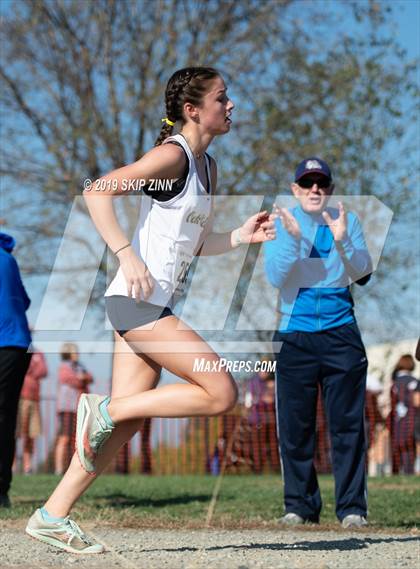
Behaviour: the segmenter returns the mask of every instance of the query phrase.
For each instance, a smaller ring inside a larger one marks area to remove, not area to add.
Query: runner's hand
[[[132,298],[134,293],[136,301],[145,300],[149,297],[153,289],[153,280],[151,275],[145,264],[141,261],[130,246],[122,250],[117,255],[120,262],[120,266],[126,279],[128,296]]]
[[[274,225],[275,215],[273,214],[268,214],[267,211],[263,211],[252,216],[240,227],[240,238],[243,243],[258,243],[275,239],[276,235],[275,224]]]

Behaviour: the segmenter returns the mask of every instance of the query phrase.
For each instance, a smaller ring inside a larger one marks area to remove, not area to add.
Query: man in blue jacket
[[[0,507],[9,507],[10,503],[8,495],[12,477],[12,466],[15,449],[15,432],[18,403],[23,381],[31,359],[31,355],[27,350],[31,342],[31,337],[25,313],[31,303],[22,283],[17,262],[11,253],[15,244],[15,240],[7,234],[0,232]]]
[[[366,284],[373,268],[357,215],[344,211],[342,203],[338,202],[338,208],[328,207],[328,201],[334,189],[330,167],[322,160],[314,157],[302,161],[297,168],[291,189],[299,204],[291,209],[277,209],[276,240],[265,243],[265,270],[270,283],[279,290],[279,326],[273,341],[281,343],[281,349],[276,355],[277,419],[285,489],[285,514],[281,521],[290,525],[319,521],[322,503],[313,461],[316,431],[316,404],[319,384],[322,392],[331,438],[337,517],[345,528],[366,526],[367,503],[366,494],[364,410],[367,363],[366,353],[354,315],[352,298],[349,286],[352,282]]]

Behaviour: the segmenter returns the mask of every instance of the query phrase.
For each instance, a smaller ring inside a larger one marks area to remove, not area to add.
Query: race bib
[[[178,243],[175,250],[176,254],[176,258],[174,272],[174,277],[173,281],[175,290],[174,295],[180,296],[185,293],[188,276],[189,269],[193,259],[193,255],[185,248]]]

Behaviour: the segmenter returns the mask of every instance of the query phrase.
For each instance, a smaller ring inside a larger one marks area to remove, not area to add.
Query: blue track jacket
[[[18,266],[16,261],[11,252],[14,248],[15,242],[11,236],[0,232],[0,347],[14,347],[27,348],[31,342],[31,336],[25,314],[30,304],[30,300],[22,283]]]
[[[340,326],[354,321],[353,302],[349,287],[352,281],[363,285],[369,280],[372,269],[372,263],[364,238],[360,222],[354,213],[347,212],[347,238],[339,244],[335,243],[330,229],[321,215],[308,214],[299,205],[289,209],[300,225],[302,236],[300,241],[291,236],[283,227],[280,219],[276,220],[277,235],[275,240],[266,242],[264,246],[266,274],[270,283],[279,290],[279,300],[278,309],[280,313],[279,332],[316,332]],[[334,208],[326,208],[332,219],[338,218],[338,210]]]

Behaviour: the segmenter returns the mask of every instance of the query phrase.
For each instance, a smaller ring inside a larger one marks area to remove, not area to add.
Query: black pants
[[[6,347],[0,348],[0,494],[7,494],[9,490],[12,477],[12,467],[15,450],[15,432],[19,398],[25,375],[29,365],[32,353],[27,353],[26,348]]]
[[[367,363],[366,354],[357,325],[353,323],[325,331],[312,333],[302,332],[285,333],[275,332],[274,341],[283,343],[280,352],[276,354],[277,366],[276,370],[277,420],[284,477],[286,513],[293,512],[304,518],[315,522],[319,521],[322,504],[314,463],[314,455],[316,435],[316,415],[318,384],[321,388],[331,439],[333,469],[335,480],[336,514],[340,521],[348,514],[367,515],[366,492],[366,474],[365,469],[366,449],[364,423],[364,411]]]

